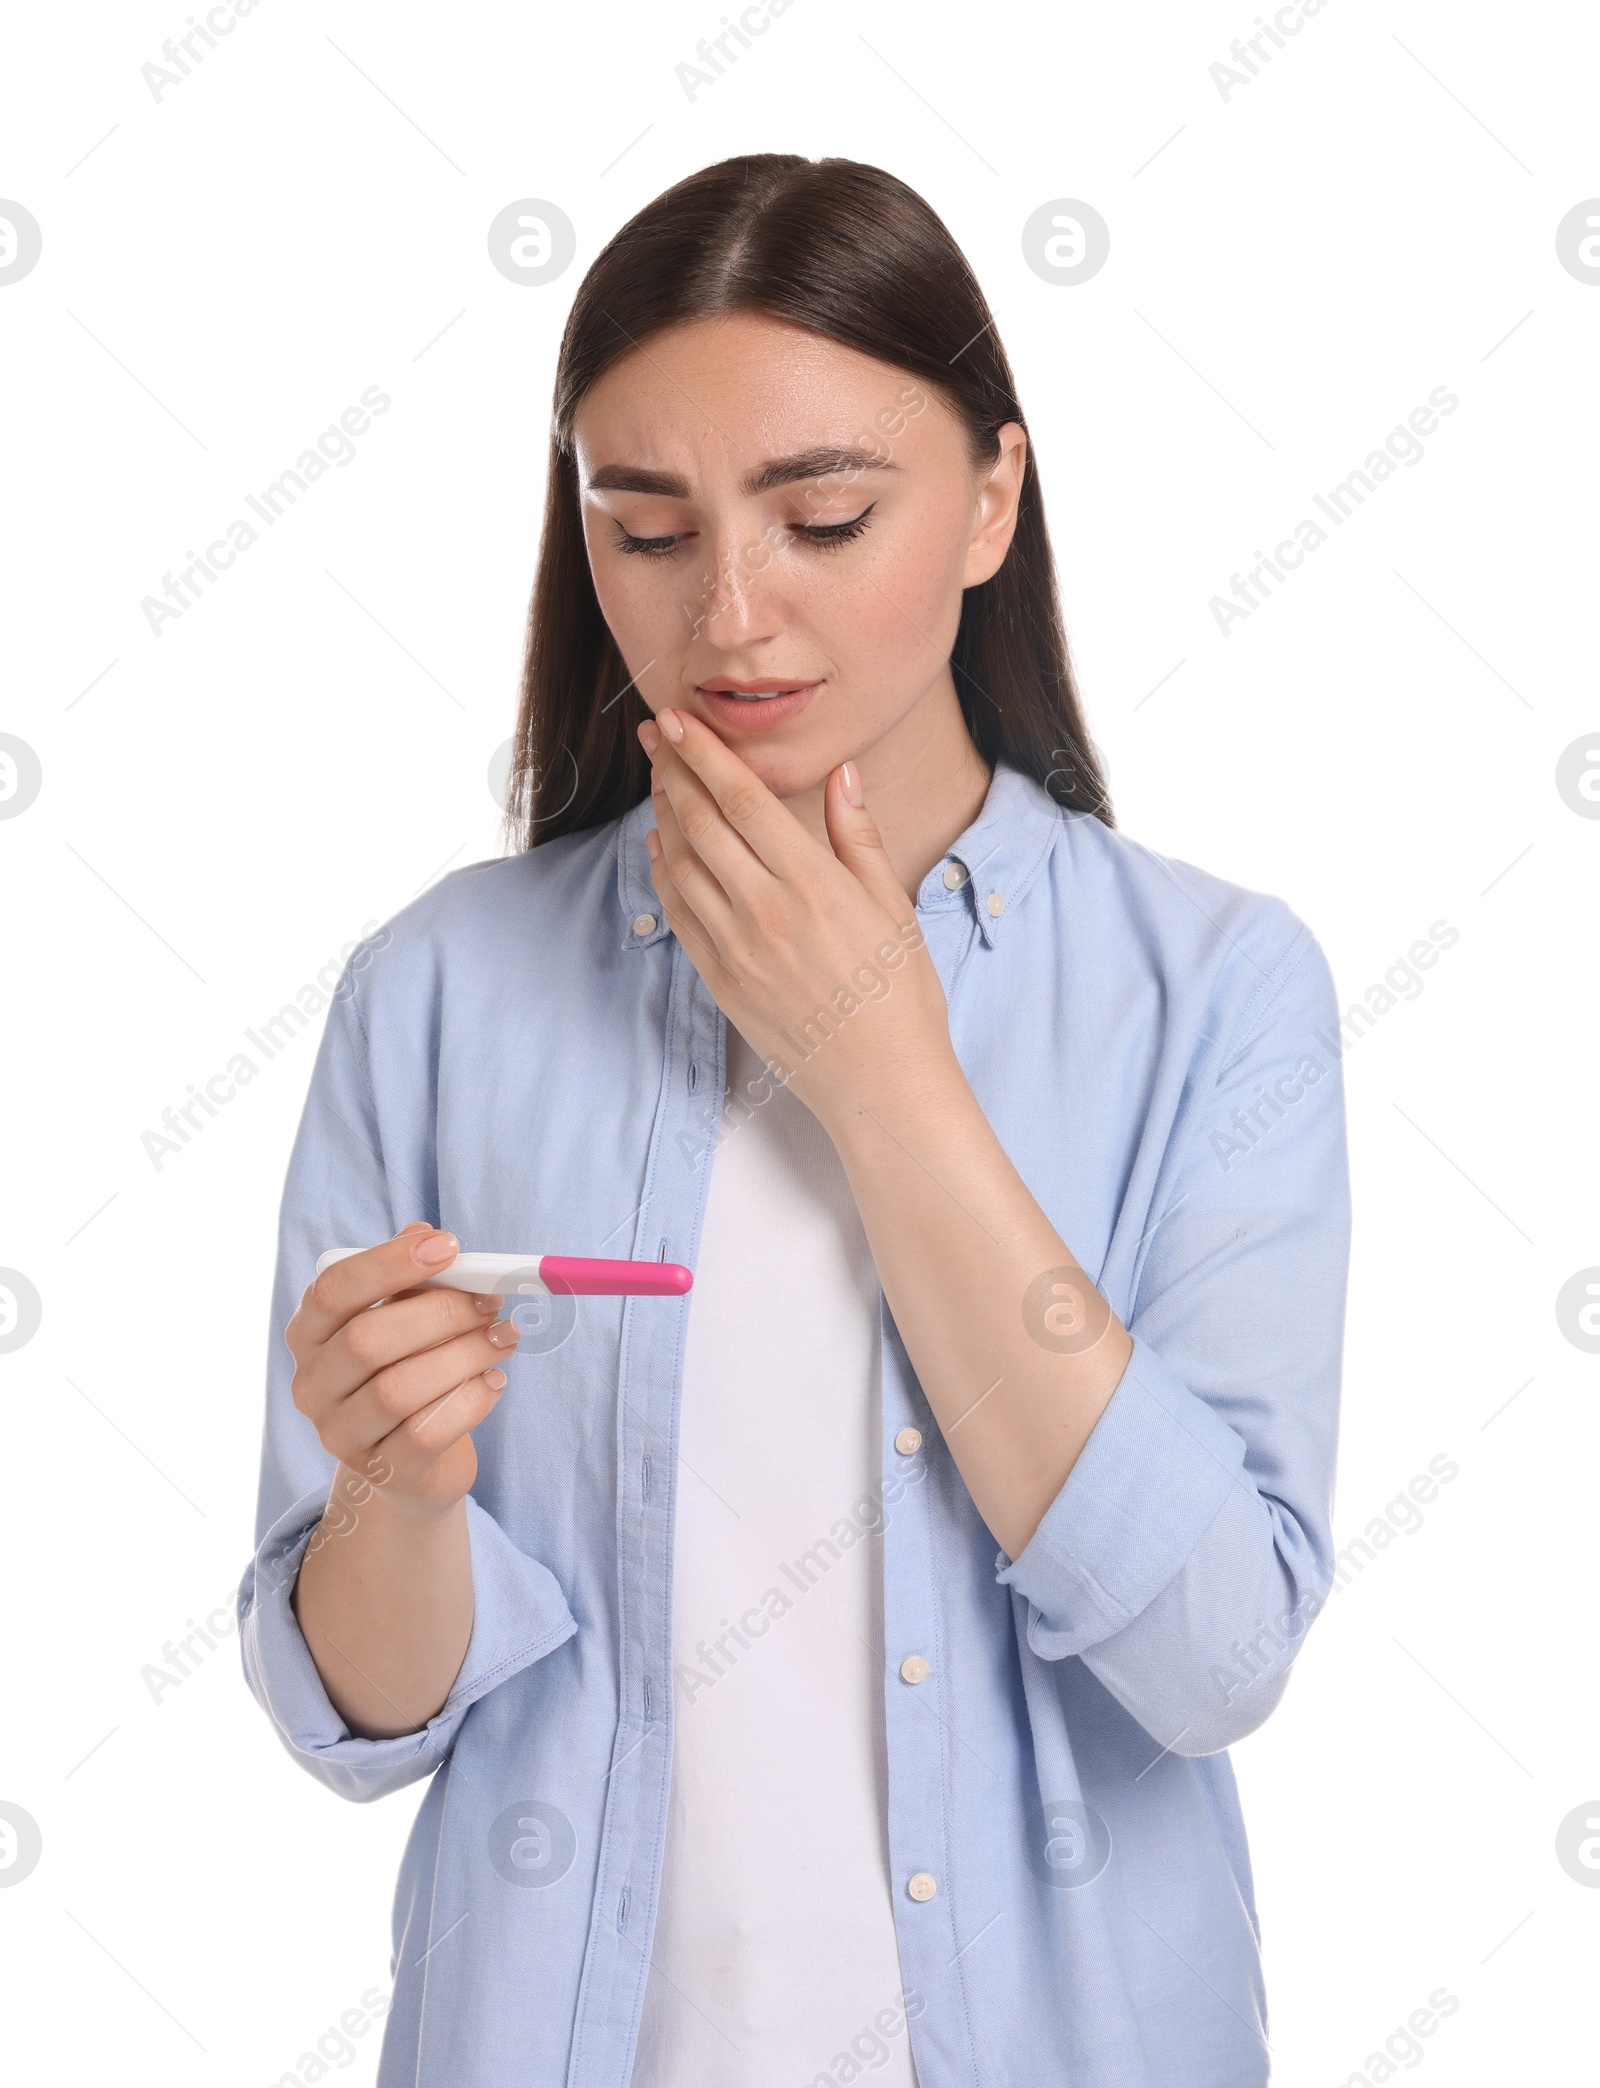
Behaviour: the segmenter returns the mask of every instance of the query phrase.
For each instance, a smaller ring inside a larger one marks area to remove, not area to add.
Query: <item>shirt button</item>
[[[937,1893],[937,1881],[932,1875],[925,1872],[917,1872],[908,1879],[907,1888],[909,1895],[914,1901],[925,1902],[932,1899]]]
[[[988,896],[986,903],[987,910],[991,917],[998,918],[1003,912],[1005,903],[1002,895],[997,892],[991,892]]]
[[[917,1684],[925,1680],[930,1671],[929,1662],[921,1655],[910,1655],[902,1663],[899,1671],[903,1680],[909,1684]]]
[[[636,936],[645,937],[654,933],[658,925],[657,916],[648,912],[637,915],[632,921],[632,930]]]
[[[955,862],[947,865],[943,873],[943,882],[946,888],[952,891],[958,889],[965,883],[967,874],[963,866]]]
[[[898,1432],[894,1439],[894,1449],[903,1456],[912,1456],[921,1448],[923,1440],[921,1432],[913,1427],[906,1427]]]

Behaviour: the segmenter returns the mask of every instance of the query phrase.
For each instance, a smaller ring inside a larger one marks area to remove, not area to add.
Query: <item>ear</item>
[[[1003,562],[1015,532],[1028,452],[1027,434],[1018,423],[1009,422],[996,431],[1001,451],[979,488],[975,523],[963,572],[962,587],[978,585],[992,577]]]

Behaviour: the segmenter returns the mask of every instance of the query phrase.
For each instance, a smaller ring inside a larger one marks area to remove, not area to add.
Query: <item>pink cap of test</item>
[[[692,1272],[685,1266],[663,1262],[648,1262],[545,1255],[539,1260],[539,1278],[553,1295],[630,1296],[682,1296],[690,1290],[693,1282]]]

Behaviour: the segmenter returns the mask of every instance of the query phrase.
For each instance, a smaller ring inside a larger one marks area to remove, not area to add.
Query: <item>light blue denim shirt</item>
[[[882,1550],[886,1827],[904,2006],[920,2088],[1248,2088],[1268,2078],[1267,2025],[1249,1859],[1227,1749],[1268,1716],[1331,1577],[1330,1511],[1350,1219],[1336,1003],[1323,951],[1290,909],[1058,809],[1041,786],[1002,764],[979,816],[923,882],[916,909],[947,993],[955,1049],[988,1119],[1037,1201],[1135,1336],[1128,1368],[1071,1474],[1018,1559],[1004,1557],[970,1499],[884,1309],[880,1501],[840,1507]],[[256,1553],[239,1591],[247,1679],[292,1756],[337,1793],[367,1801],[429,1776],[399,1877],[381,2088],[625,2088],[645,1989],[662,1860],[673,1744],[673,1528],[687,1299],[538,1301],[497,1408],[477,1431],[479,1478],[467,1503],[476,1607],[467,1658],[445,1705],[423,1731],[382,1741],[351,1736],[326,1697],[289,1603],[334,1467],[292,1399],[284,1331],[325,1247],[378,1243],[417,1217],[448,1227],[472,1250],[593,1253],[694,1263],[723,1106],[725,1020],[662,920],[648,875],[646,802],[616,823],[450,873],[352,954],[330,1005],[281,1205]],[[851,2053],[795,2052],[793,2088],[831,2088],[871,2072],[874,2030]],[[908,1653],[931,1664],[918,1688],[898,1676]]]

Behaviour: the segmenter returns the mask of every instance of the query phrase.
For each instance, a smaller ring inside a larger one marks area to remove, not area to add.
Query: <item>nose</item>
[[[718,541],[714,569],[702,573],[700,599],[685,606],[696,632],[719,651],[734,652],[748,649],[778,634],[782,620],[778,591],[767,572],[773,561],[773,549],[768,543],[730,535]]]

